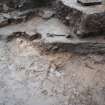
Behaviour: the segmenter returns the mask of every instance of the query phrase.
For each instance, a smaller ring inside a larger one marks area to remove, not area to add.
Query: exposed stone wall
[[[68,26],[69,26],[69,27],[71,31],[71,33],[75,33],[74,34],[77,32],[79,28],[84,14],[82,12],[77,10],[73,8],[69,8],[71,7],[66,6],[61,2],[57,2],[56,7],[56,14],[57,18],[59,18],[62,22]]]
[[[84,11],[80,11],[80,10],[69,6],[69,7],[62,2],[60,1],[61,2],[57,2],[56,5],[56,15],[62,22],[68,26],[69,26],[70,30],[72,33],[77,35],[81,37],[84,36],[97,35],[105,33],[105,12],[101,12],[101,11],[97,13],[88,14],[83,12]]]

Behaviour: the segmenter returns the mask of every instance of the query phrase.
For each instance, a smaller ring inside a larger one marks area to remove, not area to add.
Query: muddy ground
[[[47,51],[46,53],[46,50],[40,46],[40,42],[39,40],[35,40],[31,41],[25,38],[21,37],[15,37],[11,40],[7,41],[6,37],[14,32],[21,31],[29,33],[34,33],[36,30],[41,32],[43,35],[43,37],[47,37],[45,35],[46,32],[51,32],[51,29],[52,30],[57,33],[66,34],[64,33],[68,32],[68,28],[64,26],[56,19],[54,19],[43,21],[43,19],[37,18],[33,18],[33,19],[27,22],[23,23],[10,25],[2,28],[0,28],[1,39],[0,40],[0,105],[105,105],[105,55],[95,54],[85,54],[85,55],[77,53],[69,52],[57,52]],[[49,28],[45,28],[48,27],[49,25]],[[37,27],[36,29],[34,28]]]

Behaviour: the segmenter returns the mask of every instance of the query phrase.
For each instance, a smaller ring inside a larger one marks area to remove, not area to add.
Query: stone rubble
[[[81,37],[91,35],[91,36],[95,34],[96,35],[105,33],[105,20],[104,22],[105,18],[105,7],[102,3],[102,5],[93,6],[89,7],[88,5],[88,7],[82,6],[76,3],[76,0],[72,0],[68,1],[64,0],[60,0],[62,1],[57,2],[56,7],[57,13],[56,13],[58,18],[61,19],[62,22],[68,26],[69,26],[71,33],[73,33],[78,36]]]

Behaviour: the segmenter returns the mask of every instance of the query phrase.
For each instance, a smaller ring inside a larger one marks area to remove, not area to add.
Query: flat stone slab
[[[94,35],[95,33],[95,35],[99,34],[98,35],[102,33],[105,33],[105,6],[103,4],[99,5],[87,6],[83,6],[79,3],[77,3],[77,0],[62,0],[56,4],[56,11],[57,11],[56,13],[58,18],[61,19],[62,22],[68,26],[69,26],[71,33],[76,35],[79,36],[83,36]]]

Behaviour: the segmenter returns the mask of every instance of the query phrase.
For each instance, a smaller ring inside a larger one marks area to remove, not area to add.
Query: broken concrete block
[[[105,6],[103,5],[86,6],[83,6],[76,2],[78,1],[75,0],[62,0],[56,3],[56,14],[59,19],[61,19],[62,22],[68,26],[69,26],[71,33],[75,34],[76,35],[81,37],[83,36],[92,35],[96,35],[96,34],[100,35],[100,34],[105,32]]]

